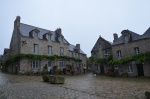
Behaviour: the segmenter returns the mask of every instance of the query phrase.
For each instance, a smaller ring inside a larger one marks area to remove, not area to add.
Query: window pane
[[[52,55],[52,46],[48,46],[48,54],[51,55]]]
[[[34,44],[34,53],[38,53],[38,44]]]
[[[60,47],[60,55],[64,55],[64,48]]]

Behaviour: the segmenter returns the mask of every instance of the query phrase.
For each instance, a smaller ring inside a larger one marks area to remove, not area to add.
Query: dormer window
[[[52,36],[52,34],[49,30],[49,32],[44,34],[43,37],[43,39],[45,39],[50,41]]]
[[[127,43],[129,42],[129,39],[130,35],[124,35],[124,42]]]
[[[33,36],[34,38],[38,38],[38,32],[34,32],[33,30]]]
[[[39,38],[39,32],[40,32],[37,28],[32,30],[29,32],[29,33],[31,37],[35,38]]]
[[[51,40],[51,35],[48,35],[48,40]]]

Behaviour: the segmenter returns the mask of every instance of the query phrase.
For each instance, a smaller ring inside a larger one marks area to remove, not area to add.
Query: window
[[[139,47],[135,47],[134,49],[135,53],[135,55],[137,55],[141,52],[139,52]]]
[[[129,73],[133,72],[133,70],[132,65],[128,65],[128,71]]]
[[[48,40],[51,40],[51,35],[48,34]]]
[[[74,53],[72,51],[72,57],[74,57]]]
[[[124,37],[125,43],[128,43],[129,39],[128,35],[125,35]]]
[[[38,32],[33,32],[33,37],[38,38]]]
[[[48,46],[48,55],[52,55],[52,46]]]
[[[33,52],[36,54],[38,54],[38,44],[34,44],[34,47]]]
[[[102,45],[103,44],[99,43],[99,48],[102,49]]]
[[[106,69],[109,70],[111,68],[109,64],[107,66],[106,64]]]
[[[117,52],[118,59],[120,59],[122,57],[121,52],[120,50],[118,51]]]
[[[64,48],[62,47],[60,47],[60,56],[63,56],[64,54]]]
[[[32,60],[31,63],[31,68],[36,69],[40,67],[40,63],[39,60]]]
[[[50,64],[53,62],[49,61],[48,62],[48,67],[52,65]]]
[[[114,69],[118,69],[118,65],[117,64],[114,68]]]
[[[119,71],[122,72],[123,72],[123,66],[119,66]]]
[[[109,54],[109,51],[108,50],[104,50],[104,58],[108,58]]]
[[[65,64],[63,60],[60,60],[59,62],[59,66],[60,68],[64,68],[65,66]]]
[[[78,54],[78,58],[80,58],[80,54]]]
[[[95,52],[93,55],[94,58],[97,58],[97,54]]]

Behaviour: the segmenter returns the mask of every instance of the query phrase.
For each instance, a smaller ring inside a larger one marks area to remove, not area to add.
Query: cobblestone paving
[[[144,92],[148,90],[150,91],[150,78],[142,78],[144,77],[136,78],[128,78],[120,77],[114,78],[105,76],[101,76],[93,77],[92,74],[81,75],[69,76],[65,76],[65,84],[51,84],[43,82],[41,76],[22,76],[6,74],[0,72],[0,99],[146,99],[144,93]]]

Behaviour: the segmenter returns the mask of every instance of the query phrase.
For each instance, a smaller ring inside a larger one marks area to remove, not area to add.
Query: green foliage
[[[132,61],[140,62],[144,62],[145,61],[150,60],[150,52],[144,52],[146,53],[141,53],[137,55],[131,57],[118,59],[119,60],[113,60],[113,58],[114,57],[110,56],[106,59],[107,58],[99,58],[95,60],[96,62],[102,65],[106,64],[117,65],[125,64]]]
[[[78,58],[75,58],[67,56],[61,56],[55,55],[51,56],[45,55],[41,55],[27,54],[19,54],[12,56],[8,59],[5,61],[4,65],[6,65],[10,63],[14,62],[20,59],[25,58],[36,60],[48,59],[52,60],[59,59],[64,59],[73,60],[77,62],[82,62],[82,60]]]
[[[92,57],[88,57],[90,58],[87,58],[87,64],[90,65],[91,65],[93,60]]]
[[[107,64],[111,61],[112,61],[113,58],[111,54],[108,58],[99,58],[95,60],[95,61],[101,65]]]
[[[132,61],[142,62],[145,61],[150,60],[150,52],[145,52],[147,53],[141,53],[135,56],[127,58],[123,58],[118,60],[113,60],[109,61],[109,64],[115,65],[118,64],[125,64]]]

